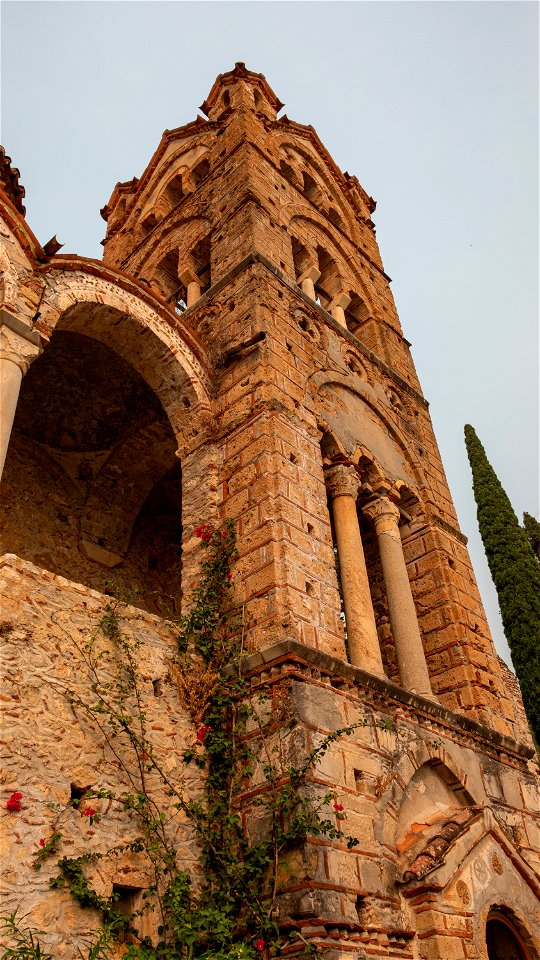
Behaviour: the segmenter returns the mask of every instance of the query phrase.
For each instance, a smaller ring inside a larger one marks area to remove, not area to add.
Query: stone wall
[[[113,682],[122,671],[122,652],[97,629],[111,598],[6,554],[0,562],[2,661],[2,796],[2,889],[5,914],[17,909],[31,928],[43,930],[42,945],[57,957],[78,957],[77,947],[99,926],[96,911],[78,908],[67,890],[49,890],[49,878],[57,874],[57,857],[102,854],[118,847],[118,853],[90,863],[87,868],[97,893],[109,897],[114,886],[130,890],[137,897],[156,880],[146,855],[123,849],[141,834],[137,818],[112,799],[84,799],[88,791],[108,788],[116,796],[141,790],[133,754],[122,735],[109,742],[105,730],[85,707],[96,703],[88,644],[106,655],[97,668],[102,680]],[[136,654],[141,708],[146,714],[147,738],[156,759],[179,794],[193,800],[200,792],[200,773],[194,765],[184,768],[181,758],[185,749],[196,743],[196,730],[180,703],[176,688],[169,676],[168,662],[176,647],[173,626],[136,608],[121,606],[118,626]],[[145,785],[151,798],[167,814],[167,834],[176,847],[180,866],[197,876],[197,847],[191,826],[182,811],[175,809],[161,779],[150,774]],[[56,829],[63,834],[57,853],[38,870],[34,869],[41,839],[48,840]],[[140,933],[155,933],[160,914],[148,911],[140,921]],[[12,792],[22,792],[21,812],[9,812],[5,804]],[[93,822],[83,813],[90,805],[102,819]],[[128,696],[125,709],[136,709]],[[81,798],[78,806],[69,806],[71,799]]]

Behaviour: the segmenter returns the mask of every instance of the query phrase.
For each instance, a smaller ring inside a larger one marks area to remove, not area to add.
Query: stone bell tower
[[[55,523],[47,496],[29,524],[4,519],[4,538],[17,576],[51,584],[64,597],[87,589],[94,598],[108,566],[127,582],[150,582],[180,605],[198,576],[201,546],[192,532],[201,521],[234,520],[239,554],[233,576],[235,601],[243,612],[245,668],[254,690],[267,689],[275,706],[286,702],[302,733],[283,734],[288,751],[304,757],[326,734],[364,718],[366,725],[334,744],[314,778],[313,788],[335,790],[359,845],[348,851],[338,841],[310,842],[282,867],[282,920],[329,957],[483,958],[538,958],[539,820],[537,766],[516,683],[495,653],[466,547],[451,499],[428,411],[380,257],[372,216],[376,205],[354,176],[340,171],[313,128],[288,119],[265,78],[240,64],[217,78],[195,121],[166,132],[142,176],[116,186],[101,214],[108,223],[102,264],[67,255],[46,256],[36,243],[24,268],[42,299],[31,326],[43,349],[24,381],[6,471],[7,498],[23,488],[36,449],[72,476],[81,499],[62,509],[70,542],[64,554],[42,546]],[[51,428],[44,446],[33,430],[32,412],[54,369],[66,376],[61,352],[78,349],[109,378],[114,373],[135,398],[129,411],[116,414],[115,427],[94,437],[79,421],[67,438]],[[175,567],[149,538],[166,500],[171,531],[176,516]],[[247,827],[258,819],[248,790],[244,803]],[[172,583],[181,564],[181,590]]]

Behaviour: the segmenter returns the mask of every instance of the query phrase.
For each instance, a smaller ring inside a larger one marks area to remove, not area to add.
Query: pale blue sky
[[[462,424],[473,423],[517,512],[538,512],[538,8],[536,2],[152,2],[19,2],[2,2],[2,143],[22,173],[29,224],[43,244],[56,233],[67,251],[100,258],[105,225],[99,215],[116,182],[140,175],[165,130],[193,120],[216,75],[242,59],[250,69],[265,73],[290,118],[313,124],[340,167],[354,173],[378,203],[374,217],[386,271],[393,277],[393,290],[430,410],[463,531],[469,537],[471,554],[497,647],[507,657],[497,603],[478,536]]]

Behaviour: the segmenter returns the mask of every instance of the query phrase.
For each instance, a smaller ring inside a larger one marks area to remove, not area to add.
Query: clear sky
[[[98,214],[117,182],[141,175],[164,130],[193,120],[216,75],[231,68],[237,59],[266,76],[292,119],[313,124],[340,167],[356,175],[378,204],[374,217],[386,271],[393,277],[393,293],[427,399],[463,532],[470,538],[471,555],[497,648],[508,658],[496,599],[479,538],[463,436],[464,422],[473,423],[519,517],[524,509],[538,516],[538,4],[532,2],[271,2],[2,2],[2,141],[26,185],[27,220],[42,244],[56,233],[68,252],[100,258],[105,225]]]

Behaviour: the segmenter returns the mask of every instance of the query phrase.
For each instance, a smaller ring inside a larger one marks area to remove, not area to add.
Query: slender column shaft
[[[187,289],[187,302],[186,306],[190,307],[200,299],[201,293],[201,289],[199,281],[193,281],[188,284]]]
[[[328,470],[327,485],[332,501],[333,518],[339,559],[349,652],[351,663],[379,676],[384,676],[382,661],[356,509],[356,500],[359,482],[354,467],[339,465]]]
[[[364,512],[374,523],[379,549],[389,607],[390,618],[402,686],[407,690],[434,700],[428,671],[415,607],[407,571],[398,524],[399,518],[399,509],[384,496],[364,508]]]
[[[22,370],[13,360],[5,358],[0,358],[0,478],[3,471],[16,410],[22,377]]]
[[[16,410],[22,378],[32,362],[41,352],[40,340],[37,334],[29,329],[24,323],[2,306],[0,310],[0,478],[3,471]]]

